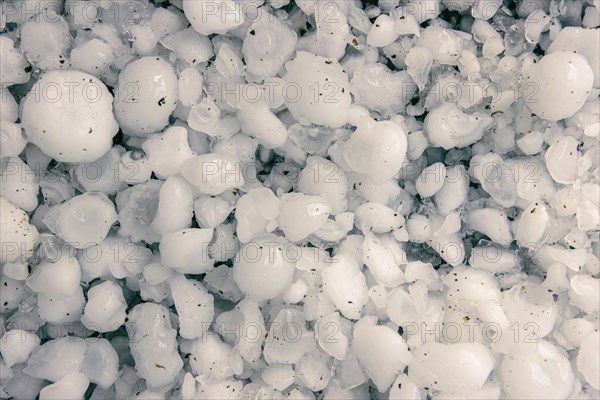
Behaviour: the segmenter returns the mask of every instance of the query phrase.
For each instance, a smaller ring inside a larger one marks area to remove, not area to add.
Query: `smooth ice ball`
[[[39,240],[39,235],[36,227],[30,224],[28,216],[24,211],[16,207],[9,201],[0,196],[0,263],[6,263],[18,261],[23,262],[32,255],[35,246]]]
[[[348,111],[351,104],[351,99],[348,76],[337,60],[330,59],[299,50],[296,58],[286,63],[285,67],[288,73],[282,78],[287,82],[284,95],[286,105],[295,119],[301,123],[307,122],[330,127],[340,127],[347,123],[349,116]]]
[[[74,197],[60,206],[55,224],[57,235],[76,248],[85,248],[93,245],[97,245],[105,239],[111,227],[117,220],[117,214],[113,203],[105,194],[97,192],[88,192],[81,195]]]
[[[22,124],[28,139],[48,155],[61,162],[90,162],[99,158],[111,148],[113,136],[118,132],[119,127],[112,113],[113,98],[104,83],[94,76],[75,70],[54,70],[46,73],[39,79],[26,96],[23,105]]]
[[[270,234],[266,234],[255,239],[241,248],[236,257],[233,269],[233,277],[240,289],[250,297],[258,301],[272,299],[280,295],[292,283],[297,256],[295,247],[291,246],[289,242],[283,238]]]
[[[344,157],[349,166],[356,172],[366,175],[373,183],[380,184],[385,182],[398,173],[405,159],[408,145],[406,134],[400,126],[391,121],[376,121],[363,119],[345,146],[343,152]]]
[[[119,75],[117,91],[114,109],[116,118],[124,133],[135,136],[145,136],[162,130],[169,122],[169,117],[177,105],[178,85],[178,79],[170,63],[159,57],[149,56],[128,63]]]
[[[525,102],[531,111],[540,117],[552,121],[556,121],[573,116],[578,111],[582,108],[592,88],[594,80],[594,74],[586,58],[573,52],[560,51],[546,55],[537,63],[530,66],[526,73],[523,89],[526,94],[530,94],[525,98]]]
[[[242,7],[242,3],[230,0],[221,0],[216,2],[209,0],[183,0],[183,8],[185,15],[195,30],[204,35],[208,35],[216,33],[223,34],[241,25],[244,21],[244,16]]]

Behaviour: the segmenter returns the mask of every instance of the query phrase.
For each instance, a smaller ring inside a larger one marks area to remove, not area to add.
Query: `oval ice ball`
[[[530,66],[526,73],[523,89],[525,96],[525,102],[531,111],[540,117],[552,121],[556,121],[573,116],[578,111],[582,108],[592,88],[594,80],[594,74],[585,57],[572,52],[560,51],[546,55],[537,63]]]
[[[177,105],[178,85],[178,79],[170,63],[159,57],[147,56],[131,62],[124,67],[119,76],[114,109],[116,118],[124,133],[135,136],[145,136],[162,130],[169,123],[169,117]]]
[[[343,151],[344,158],[350,167],[355,171],[365,175],[374,183],[380,184],[392,178],[400,169],[405,159],[408,145],[406,134],[400,126],[391,121],[375,121],[362,119],[356,130],[346,144]]]
[[[118,132],[119,127],[112,113],[113,98],[104,83],[94,76],[75,70],[54,70],[46,73],[40,78],[28,93],[23,103],[22,124],[28,139],[48,155],[61,162],[90,162],[99,158],[111,148],[113,136]]]
[[[240,289],[250,297],[258,301],[272,299],[281,294],[291,283],[293,279],[297,257],[296,248],[283,238],[270,234],[266,234],[243,246],[236,256],[233,271],[234,280]]]
[[[241,25],[244,21],[244,16],[242,7],[242,3],[231,0],[221,0],[216,2],[209,0],[183,0],[183,8],[185,15],[195,30],[204,35],[208,35],[216,33],[223,34]]]
[[[351,99],[348,76],[337,60],[330,59],[299,50],[296,58],[284,64],[287,72],[283,79],[287,82],[283,89],[286,106],[297,121],[304,123],[308,122],[329,127],[342,127],[348,120],[348,110],[351,104]]]
[[[84,248],[98,244],[105,239],[111,227],[117,220],[117,215],[114,205],[105,194],[97,192],[88,192],[81,195],[74,197],[60,206],[56,221],[56,232],[58,236],[76,248]]]

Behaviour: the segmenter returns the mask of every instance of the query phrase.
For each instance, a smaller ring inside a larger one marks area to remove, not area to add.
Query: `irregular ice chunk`
[[[576,362],[577,368],[581,374],[585,377],[586,381],[596,390],[600,390],[600,362],[599,357],[600,351],[599,347],[600,339],[600,334],[597,332],[592,332],[582,339]]]
[[[28,278],[27,283],[30,288],[36,292],[45,294],[51,297],[74,296],[79,288],[79,284],[81,279],[81,269],[79,264],[69,251],[67,247],[59,248],[59,254],[58,258],[46,260],[37,265]]]
[[[216,33],[223,34],[241,25],[244,21],[244,17],[242,4],[232,0],[224,0],[217,3],[206,0],[183,0],[183,9],[187,18],[190,22],[195,30],[204,35],[207,35]]]
[[[27,360],[27,363],[24,372],[33,377],[40,378],[55,382],[72,373],[81,371],[87,347],[87,343],[81,338],[70,336],[66,336],[61,338],[47,342],[35,349]],[[58,364],[56,360],[62,360]]]
[[[347,255],[336,255],[331,261],[331,263],[323,269],[322,273],[323,279],[323,291],[331,300],[344,316],[349,319],[359,319],[364,306],[368,301],[368,289],[365,278],[356,261]]]
[[[144,151],[153,170],[158,178],[164,179],[180,171],[183,163],[197,155],[190,149],[188,141],[188,133],[186,128],[179,126],[174,126],[165,130],[164,133],[150,136],[141,146]]]
[[[239,199],[236,205],[235,215],[237,222],[237,228],[236,232],[240,242],[247,243],[256,235],[262,233],[266,233],[267,227],[271,221],[273,221],[278,217],[280,208],[280,199],[277,198],[269,188],[258,188],[250,191]]]
[[[236,347],[234,347],[224,342],[215,333],[209,332],[204,337],[196,339],[192,344],[190,351],[191,355],[190,360],[190,366],[194,374],[200,375],[210,379],[221,380],[237,375],[241,374],[243,370],[243,361]]]
[[[204,273],[212,267],[214,261],[208,256],[209,246],[214,234],[214,229],[204,229],[191,228],[165,234],[162,238],[159,245],[161,261],[162,265],[174,269],[180,273],[199,274]]]
[[[17,207],[31,213],[38,205],[38,201],[37,197],[39,189],[39,185],[35,173],[34,169],[25,163],[18,157],[3,158],[0,167],[0,179],[2,183],[0,186],[0,196],[8,200]]]
[[[434,25],[430,25],[421,32],[421,36],[417,42],[417,46],[428,48],[432,53],[434,60],[442,64],[457,65],[458,61],[462,54],[463,44],[461,37],[451,30]]]
[[[44,387],[40,392],[39,397],[40,400],[78,400],[83,399],[90,382],[84,374],[77,372],[73,372],[54,383]]]
[[[482,113],[467,114],[461,111],[455,103],[444,103],[429,112],[425,118],[424,127],[424,131],[432,146],[441,147],[448,150],[454,147],[462,148],[470,145],[478,141],[483,137],[485,130],[489,128],[493,122],[493,118]]]
[[[184,275],[178,274],[170,278],[170,284],[171,292],[179,318],[179,332],[180,336],[186,339],[195,339],[204,335],[213,319],[214,310],[213,301],[213,297],[200,282],[186,279]]]
[[[306,321],[301,312],[295,309],[287,308],[283,308],[272,321],[268,334],[265,340],[264,355],[265,360],[270,364],[278,363],[281,364],[295,364],[306,354],[312,351],[315,347],[314,332],[310,331],[306,329]]]
[[[103,338],[90,338],[86,340],[88,345],[82,366],[82,371],[92,383],[96,384],[103,389],[108,389],[117,379],[119,371],[119,356],[109,341]]]
[[[465,216],[465,227],[482,233],[488,236],[491,240],[507,247],[512,241],[511,225],[504,211],[493,208],[481,208],[469,210]]]
[[[183,164],[181,172],[184,177],[197,189],[202,193],[213,195],[218,195],[230,189],[235,188],[242,187],[245,183],[241,168],[240,162],[235,158],[231,156],[222,154],[205,154],[189,159]]]
[[[307,158],[306,162],[306,166],[300,173],[298,180],[298,191],[310,195],[321,195],[327,202],[331,209],[331,214],[335,215],[346,210],[347,206],[347,190],[348,182],[345,174],[338,165],[321,157],[316,157],[312,156]]]
[[[330,208],[326,200],[319,196],[311,196],[300,193],[286,193],[281,198],[278,222],[287,239],[293,242],[300,241],[316,231],[325,223],[330,213]]]
[[[160,235],[175,232],[179,230],[187,228],[191,225],[191,221],[193,213],[193,193],[191,185],[182,177],[178,174],[169,177],[160,188],[158,206],[150,227],[155,232]]]
[[[578,177],[578,164],[579,154],[578,150],[579,142],[574,138],[570,136],[566,136],[559,139],[550,145],[544,156],[547,168],[554,181],[561,184],[573,184]]]
[[[100,332],[104,332],[115,331],[125,322],[127,305],[121,288],[118,284],[111,281],[106,281],[93,287],[87,292],[87,301],[81,321],[88,329]]]
[[[40,339],[36,334],[20,329],[14,329],[5,333],[0,341],[0,351],[3,360],[7,367],[11,368],[13,365],[26,362],[29,356],[40,344]]]

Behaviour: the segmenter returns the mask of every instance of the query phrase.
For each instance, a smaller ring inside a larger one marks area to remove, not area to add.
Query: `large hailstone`
[[[343,126],[348,120],[351,101],[348,76],[342,67],[337,61],[299,50],[296,58],[284,64],[287,72],[283,78],[286,82],[284,89],[285,104],[294,118],[301,123],[311,123],[335,128]]]
[[[169,117],[177,105],[178,87],[178,79],[170,63],[159,57],[148,56],[131,62],[124,67],[119,76],[117,91],[117,96],[114,107],[115,115],[124,133],[135,136],[145,136],[162,130],[169,122]]]
[[[28,93],[23,103],[22,124],[28,139],[48,155],[61,162],[90,162],[99,158],[111,148],[113,136],[118,132],[119,127],[112,113],[113,98],[104,83],[94,76],[76,70],[54,70],[46,73],[40,78]]]
[[[531,111],[540,117],[552,121],[556,121],[573,116],[578,111],[582,108],[592,88],[594,81],[594,73],[585,57],[573,52],[561,51],[545,55],[537,64],[532,64],[526,72],[523,87],[525,102]]]

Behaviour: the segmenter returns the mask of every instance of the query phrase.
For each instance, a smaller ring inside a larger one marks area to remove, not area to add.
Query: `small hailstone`
[[[286,89],[285,102],[290,112],[296,120],[302,123],[311,123],[335,128],[343,126],[348,120],[348,109],[351,103],[351,97],[349,89],[348,75],[337,61],[299,50],[295,59],[284,64],[287,71],[283,78],[286,82]]]
[[[600,334],[596,331],[590,333],[582,339],[576,360],[577,369],[585,378],[588,383],[596,390],[600,390],[600,367],[599,357],[600,351],[599,347],[600,339]]]
[[[534,398],[565,399],[569,398],[573,390],[574,376],[570,362],[554,345],[547,341],[542,340],[532,345],[535,350],[528,352],[521,352],[513,354],[506,354],[503,358],[499,368],[499,375],[501,379],[503,392],[512,398]],[[544,376],[546,379],[535,379],[539,376]]]
[[[152,135],[142,144],[142,148],[145,153],[152,168],[157,177],[164,179],[180,171],[184,162],[192,158],[197,155],[190,149],[188,141],[188,132],[184,127],[176,126],[167,129],[161,134]]]
[[[202,193],[212,195],[218,195],[230,189],[235,188],[242,187],[245,183],[240,164],[236,159],[228,155],[212,154],[205,154],[189,159],[183,164],[181,172],[185,179],[189,182]]]
[[[542,338],[548,335],[552,330],[556,321],[558,312],[551,293],[545,288],[540,285],[529,283],[522,283],[514,286],[508,291],[503,292],[503,308],[510,321],[516,322],[521,330],[519,334],[528,334],[528,325],[535,324],[535,332],[530,333],[533,338]]]
[[[460,165],[446,168],[446,174],[442,188],[435,193],[433,199],[438,211],[443,215],[446,215],[455,210],[465,203],[467,199],[469,187],[469,179],[466,171],[464,167]]]
[[[280,295],[292,283],[298,251],[285,239],[271,234],[267,234],[256,238],[242,247],[236,256],[233,269],[233,278],[240,289],[250,297],[259,301],[272,299]]]
[[[56,382],[72,373],[76,373],[80,371],[84,360],[87,348],[87,344],[82,338],[71,336],[65,336],[48,342],[47,342],[35,349],[27,360],[24,372],[33,377],[40,378],[53,382]],[[56,360],[63,360],[57,363]]]
[[[161,39],[160,43],[166,48],[172,51],[176,54],[178,59],[182,60],[193,66],[208,60],[213,56],[213,47],[209,38],[197,32],[191,27],[167,35]]]
[[[88,345],[82,366],[82,371],[91,382],[99,386],[100,388],[107,389],[114,384],[118,377],[119,371],[119,357],[116,350],[110,342],[103,338],[87,338]]]
[[[20,38],[21,42],[20,47],[22,52],[26,55],[28,60],[33,64],[44,70],[63,68],[68,61],[67,58],[72,39],[67,21],[53,10],[46,10],[43,17],[31,18],[21,26]]]
[[[184,275],[177,274],[169,279],[172,297],[179,317],[179,332],[180,336],[186,339],[195,339],[203,336],[213,319],[214,310],[213,301],[213,296],[198,282],[186,279]]]
[[[576,53],[564,51],[559,51],[545,55],[537,64],[531,65],[525,72],[524,90],[529,87],[536,88],[535,93],[525,100],[526,104],[531,111],[540,117],[554,122],[574,115],[584,104],[594,84],[594,73],[585,57]]]
[[[117,284],[111,281],[106,281],[91,288],[87,294],[87,301],[81,321],[88,329],[100,332],[108,332],[117,330],[125,321],[127,304],[124,298],[121,287]]]
[[[346,194],[348,185],[346,176],[339,166],[332,162],[321,157],[310,156],[306,162],[306,166],[300,173],[297,185],[300,192],[310,195],[320,195],[324,197],[331,208],[331,214],[335,215],[346,210],[348,204]]]
[[[35,170],[17,157],[3,158],[0,165],[0,177],[2,184],[0,187],[0,196],[8,200],[17,207],[25,211],[30,212],[36,209],[38,204],[37,196],[39,189],[39,185],[35,177]]]
[[[425,168],[415,182],[415,186],[417,191],[421,197],[431,197],[441,189],[446,179],[446,167],[443,163],[437,162]]]
[[[278,219],[278,224],[285,234],[286,238],[292,242],[300,241],[316,231],[324,224],[328,217],[331,209],[326,200],[319,196],[311,196],[300,193],[288,193],[281,196],[280,211]]]
[[[368,289],[364,275],[361,271],[357,262],[348,256],[344,255],[338,255],[333,258],[328,266],[322,271],[323,279],[323,291],[331,300],[340,311],[343,316],[349,319],[359,319],[363,308],[368,301]]]
[[[288,137],[287,127],[283,123],[269,108],[265,99],[261,98],[257,100],[244,100],[239,104],[239,108],[236,115],[240,123],[242,132],[247,135],[256,138],[261,144],[267,148],[274,148],[281,147],[286,141]],[[255,85],[255,91],[261,96],[263,95],[259,87]]]
[[[381,184],[390,179],[399,172],[405,158],[408,144],[405,131],[393,121],[384,121],[362,120],[354,133],[344,147],[343,154],[345,160],[353,170],[368,177],[374,184]]]
[[[59,257],[55,259],[46,260],[37,265],[27,280],[27,284],[33,291],[51,296],[71,296],[75,295],[78,289],[81,278],[81,268],[76,259],[69,254],[68,248],[64,247],[59,249]]]
[[[128,314],[128,320],[137,328],[128,332],[130,339],[129,346],[136,365],[138,375],[145,380],[149,389],[163,391],[160,389],[172,386],[183,366],[183,362],[178,352],[176,339],[177,333],[170,325],[169,312],[164,306],[149,302],[136,305]]]
[[[411,353],[414,357],[409,369],[408,377],[420,387],[429,387],[436,390],[446,391],[458,394],[471,392],[481,388],[494,368],[495,360],[491,352],[483,345],[479,343],[468,343],[446,344],[432,342],[424,345]]]
[[[396,28],[396,24],[393,18],[385,14],[381,14],[374,22],[367,36],[367,45],[378,47],[384,47],[395,41],[399,35]]]
[[[319,319],[317,323],[316,336],[319,346],[328,354],[338,360],[344,360],[347,356],[349,348],[349,338],[341,331],[341,318],[338,312],[328,314]]]
[[[0,120],[0,156],[1,158],[18,156],[25,148],[27,141],[23,135],[23,130],[20,124],[15,123],[4,120]],[[0,93],[2,96],[5,93]]]
[[[448,150],[454,147],[466,147],[480,140],[484,136],[484,131],[490,127],[494,119],[483,114],[467,114],[461,111],[455,103],[445,103],[435,108],[426,115],[424,126],[424,131],[432,146],[441,147]]]
[[[191,225],[191,220],[193,213],[193,193],[191,185],[182,177],[178,174],[169,176],[160,189],[159,198],[156,213],[150,225],[151,229],[158,234],[162,235],[187,228]]]
[[[0,341],[0,353],[7,367],[12,367],[13,365],[26,362],[29,356],[34,349],[40,345],[40,339],[36,334],[20,329],[14,329],[5,333]]]
[[[554,181],[563,184],[573,184],[578,177],[577,163],[579,155],[578,149],[579,143],[576,139],[570,136],[561,138],[555,142],[551,143],[544,156],[547,168]]]
[[[316,345],[313,331],[306,329],[306,322],[302,312],[296,309],[288,308],[283,308],[272,321],[267,337],[265,338],[264,355],[265,361],[270,364],[295,364],[306,354],[313,350]],[[288,340],[293,334],[294,340]]]
[[[240,242],[247,243],[256,235],[262,233],[266,233],[267,228],[272,221],[275,221],[279,214],[280,206],[280,199],[277,198],[269,188],[259,188],[250,191],[239,199],[236,205],[235,215],[237,222],[237,228],[236,232]]]
[[[0,45],[3,50],[3,56],[0,62],[0,83],[2,87],[12,86],[10,85],[25,83],[29,81],[30,77],[30,72],[28,69],[29,64],[25,56],[19,50],[14,47],[14,40],[7,36],[0,36]]]
[[[242,373],[244,364],[238,350],[234,347],[222,341],[218,335],[209,331],[204,337],[194,340],[191,345],[190,352],[190,366],[193,373],[213,380],[222,380]]]
[[[40,400],[81,399],[84,397],[84,396],[90,382],[85,375],[79,372],[73,372],[56,382],[44,387],[40,392],[39,397]]]
[[[66,295],[54,295],[49,296],[42,292],[37,294],[37,302],[38,312],[41,319],[49,323],[72,323],[80,320],[83,313],[86,300],[83,293],[83,291],[80,286],[72,296]]]
[[[524,154],[529,155],[533,155],[538,153],[541,151],[544,141],[542,133],[538,131],[534,131],[528,133],[521,138],[516,141],[518,147]]]
[[[417,46],[428,48],[432,52],[434,60],[441,64],[456,65],[462,54],[463,44],[461,37],[451,30],[440,27],[441,26],[430,25],[421,32],[421,36],[417,42]]]
[[[202,95],[203,87],[203,78],[201,74],[196,68],[188,67],[179,73],[179,87],[178,91],[179,95],[179,100],[183,106],[189,107],[193,104],[196,104]]]
[[[107,196],[101,193],[93,192],[87,192],[68,200],[65,204],[59,205],[58,213],[55,222],[55,231],[59,237],[72,245],[76,248],[84,248],[98,244],[105,239],[112,225],[116,222],[118,217],[114,205]]]
[[[382,233],[386,233],[396,229],[403,225],[404,221],[404,217],[391,208],[383,204],[372,202],[366,202],[356,209],[357,224],[360,228],[378,234]]]
[[[480,269],[495,273],[503,273],[511,270],[518,266],[519,258],[516,252],[496,245],[492,245],[488,246],[477,246],[473,248],[469,261],[469,265],[474,268]]]
[[[160,249],[161,264],[166,267],[171,268],[181,273],[201,274],[209,270],[213,264],[213,260],[209,257],[208,252],[212,238],[214,233],[214,229],[204,229],[191,228],[165,234],[160,241],[159,249]]]
[[[112,47],[107,43],[100,39],[94,38],[73,48],[70,54],[71,64],[72,67],[87,73],[98,77],[108,72],[109,69],[114,60],[114,55]]]
[[[112,194],[125,188],[126,184],[123,180],[124,176],[119,169],[119,163],[126,151],[122,146],[114,146],[100,158],[92,162],[78,164],[75,168],[74,173],[74,178],[77,184],[86,192],[90,192],[95,191],[107,194]]]
[[[399,334],[387,326],[377,325],[367,317],[357,323],[353,332],[352,349],[363,367],[366,373],[373,381],[380,392],[387,391],[398,375],[410,361],[410,354],[406,343]]]
[[[263,381],[278,390],[284,390],[294,383],[295,377],[295,373],[293,368],[289,365],[282,365],[274,364],[266,367],[263,371],[261,375]]]
[[[145,136],[159,131],[167,126],[169,117],[175,108],[177,101],[178,79],[170,63],[159,57],[147,56],[128,63],[120,72],[114,108],[115,117],[124,133],[135,136]]]
[[[102,81],[86,73],[74,70],[52,70],[41,76],[28,93],[23,103],[22,122],[27,138],[44,152],[60,162],[91,162],[99,158],[111,148],[113,136],[117,133],[119,126],[112,113],[113,97]]]
[[[512,242],[511,225],[504,212],[500,210],[492,208],[471,209],[465,217],[465,227],[482,233],[486,235],[496,243],[507,246]]]
[[[194,216],[201,228],[214,228],[223,223],[232,211],[233,205],[228,201],[219,197],[202,196],[194,201]]]
[[[547,205],[543,202],[540,201],[532,203],[526,208],[522,212],[519,219],[515,222],[514,229],[515,238],[520,246],[532,246],[545,240],[551,226],[551,211]]]
[[[231,0],[225,0],[218,3],[212,3],[208,0],[183,0],[183,9],[187,18],[190,22],[195,30],[204,35],[208,35],[216,33],[223,34],[241,25],[244,21],[243,9],[241,4]]]

